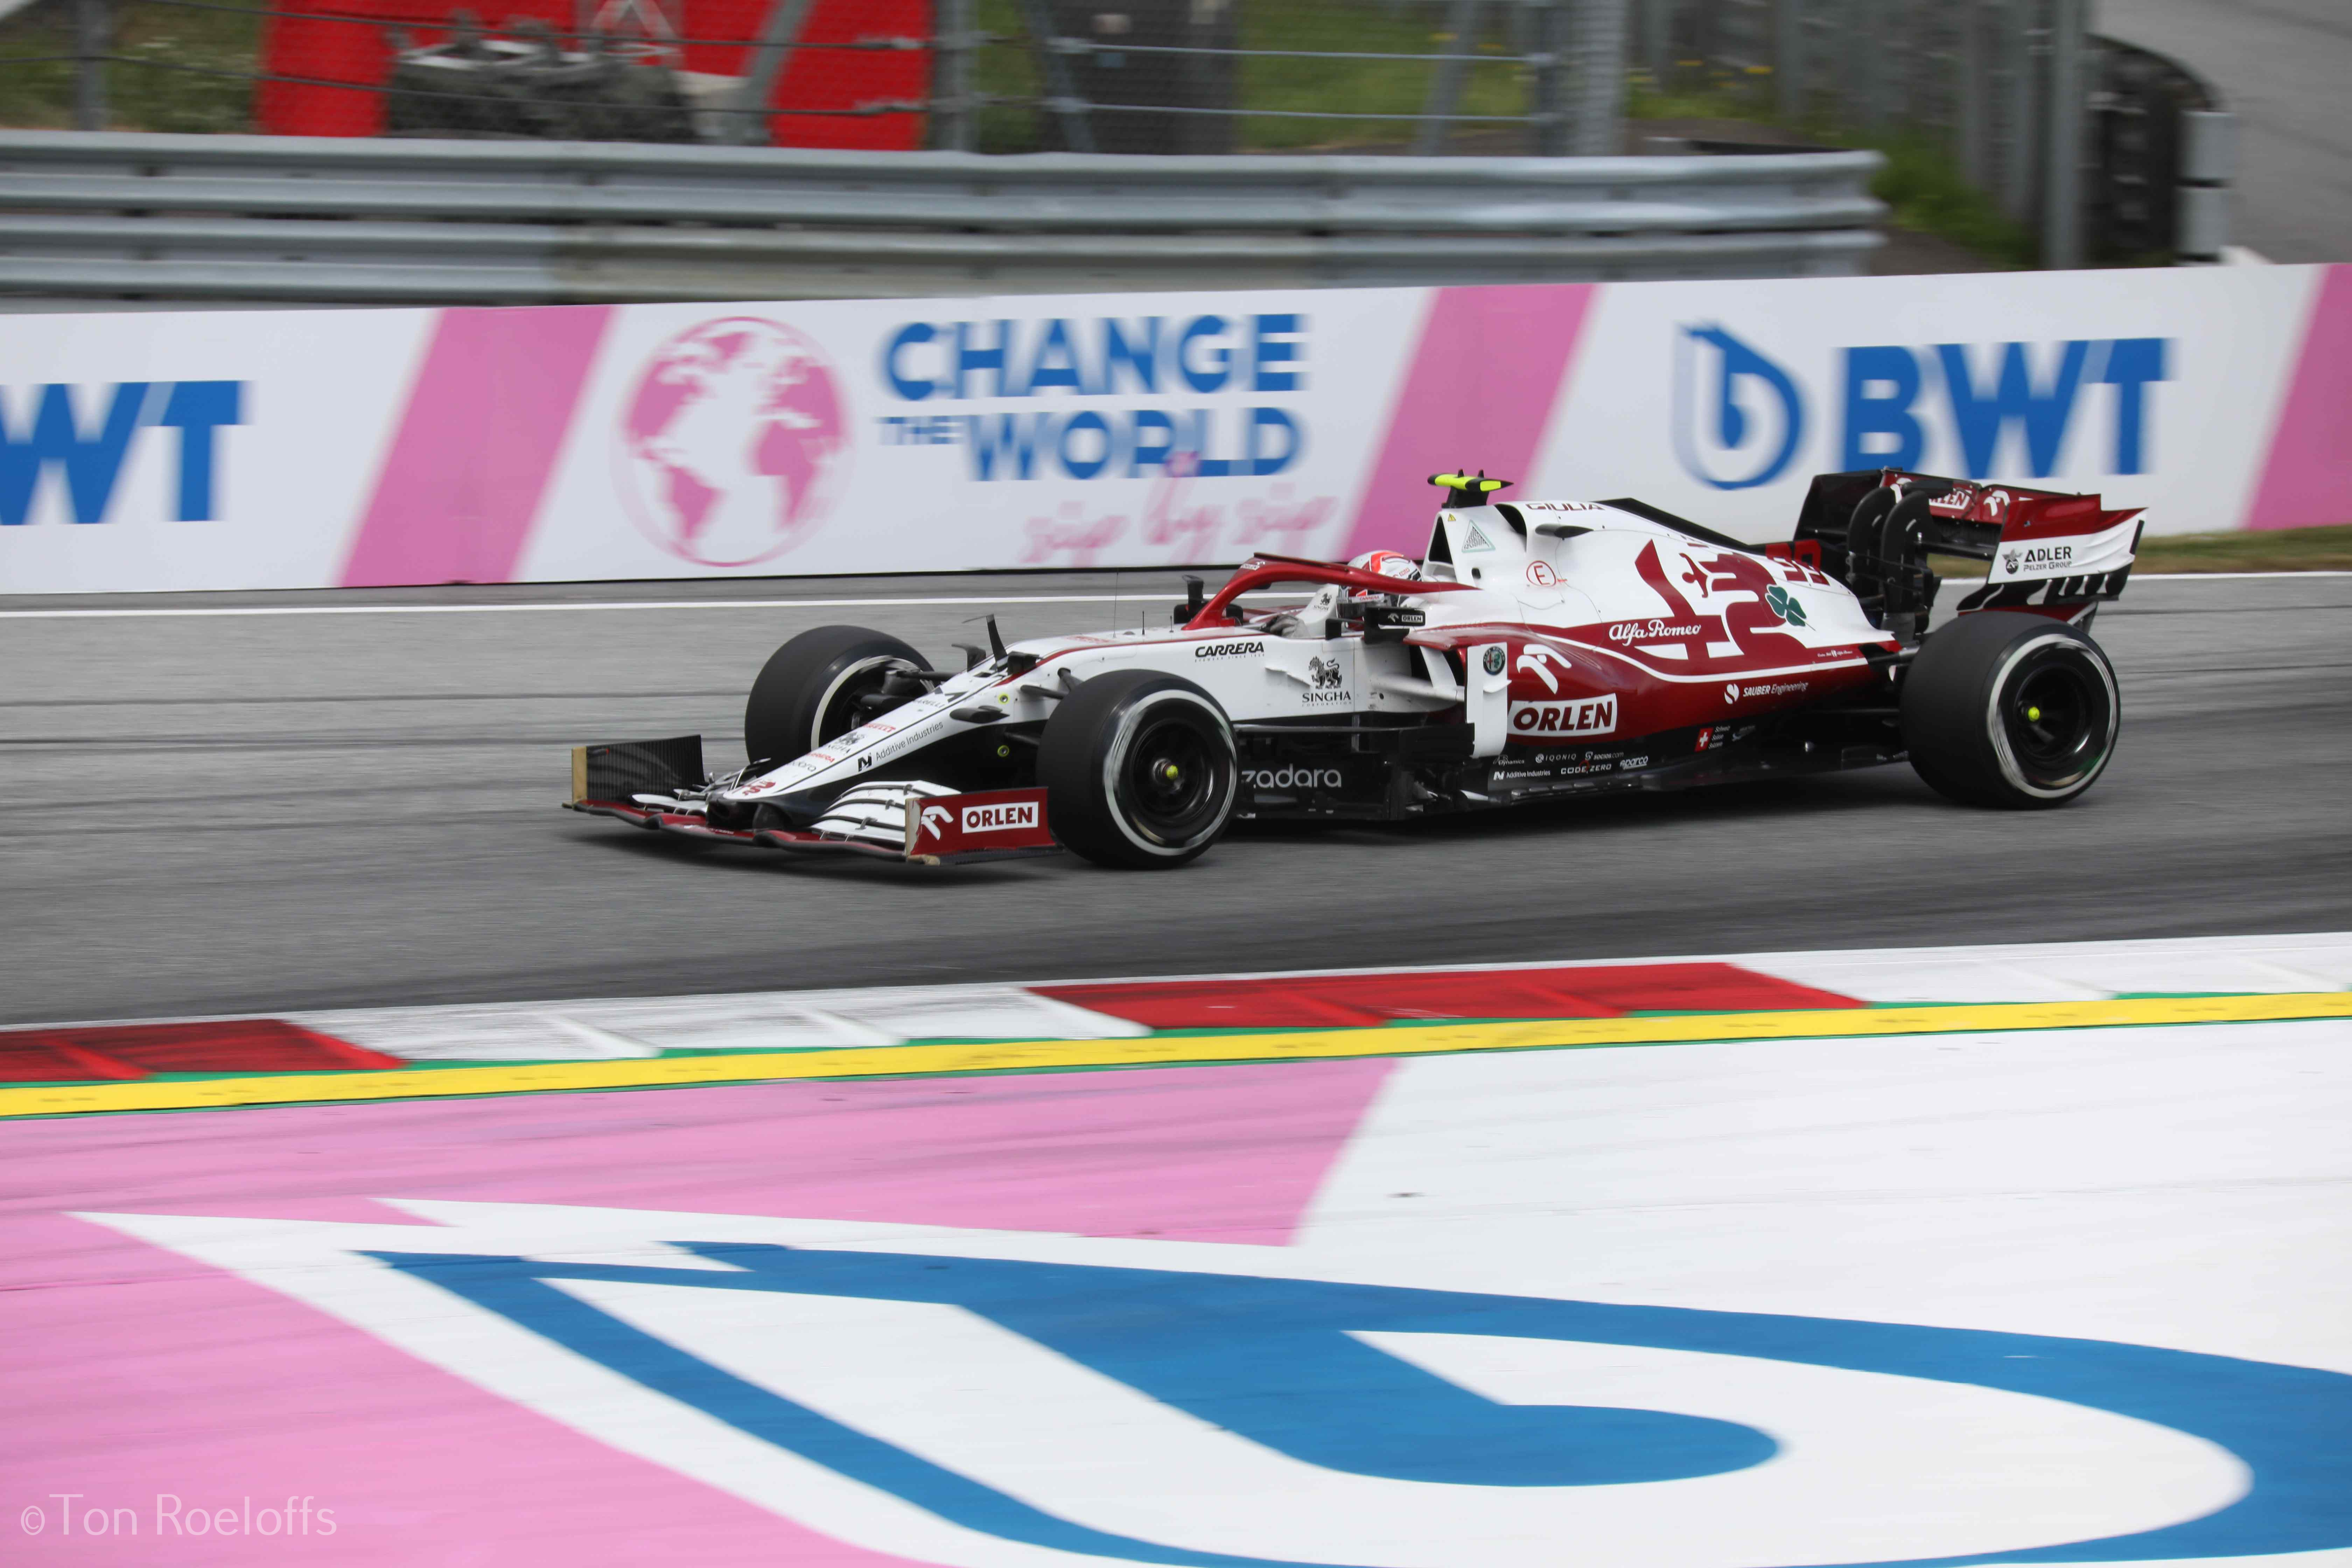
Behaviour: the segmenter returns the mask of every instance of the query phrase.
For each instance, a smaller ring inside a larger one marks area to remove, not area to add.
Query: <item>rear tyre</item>
[[[866,715],[857,700],[877,694],[892,674],[903,668],[924,668],[922,657],[905,642],[886,634],[847,625],[816,627],[795,636],[771,657],[753,683],[745,710],[744,741],[751,761],[778,763],[793,760],[859,726]]]
[[[1055,710],[1041,736],[1037,775],[1046,790],[1049,825],[1059,842],[1098,865],[1131,868],[1163,868],[1181,865],[1202,855],[1224,831],[1237,802],[1239,777],[1234,735],[1226,715],[1209,692],[1179,676],[1121,670],[1084,681]]]
[[[1927,638],[1906,675],[1900,700],[1900,727],[1916,773],[1937,792],[1966,804],[2027,810],[2064,805],[2088,789],[2112,757],[2119,728],[2120,697],[2112,666],[2097,644],[2077,628],[2048,618],[2010,612],[1979,612],[1961,617]]]

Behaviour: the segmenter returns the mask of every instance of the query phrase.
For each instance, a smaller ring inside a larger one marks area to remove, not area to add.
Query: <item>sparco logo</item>
[[[1342,787],[1343,778],[1340,770],[1287,766],[1277,770],[1250,770],[1245,773],[1245,780],[1253,789],[1276,790],[1332,789]]]
[[[1580,700],[1530,702],[1513,704],[1510,724],[1514,732],[1525,735],[1595,735],[1613,733],[1617,721],[1617,701],[1613,696]]]
[[[1668,623],[1654,618],[1645,623],[1633,622],[1612,625],[1607,633],[1611,640],[1621,643],[1696,637],[1703,628],[1697,624],[1680,625]]]
[[[1247,641],[1204,644],[1196,647],[1193,653],[1196,659],[1213,658],[1262,654],[1265,650],[1263,641]]]
[[[1033,801],[963,807],[961,824],[962,831],[967,834],[1034,828],[1038,826],[1038,805]]]

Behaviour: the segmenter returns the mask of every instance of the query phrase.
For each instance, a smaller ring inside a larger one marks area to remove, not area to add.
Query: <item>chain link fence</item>
[[[37,0],[0,26],[0,126],[346,135],[454,135],[992,152],[1066,150],[1169,154],[1263,151],[1581,153],[1617,153],[1622,100],[1625,0],[507,0],[509,14],[493,17],[438,0],[299,0],[271,7],[225,0]]]
[[[1948,161],[1964,184],[1988,196],[2010,221],[2036,234],[2043,264],[2217,258],[2224,228],[2219,190],[2228,181],[2230,121],[2215,92],[2178,64],[2088,32],[2089,0],[1632,0],[1635,90],[1834,135],[1911,139]]]
[[[442,0],[36,0],[0,26],[0,125],[339,135],[528,138],[1000,153],[1061,151],[1164,155],[1288,152],[1588,155],[1624,153],[1629,93],[1642,112],[1733,121],[1730,136],[1641,151],[1760,151],[1736,128],[1767,122],[1783,148],[1790,135],[1923,152],[2036,245],[2044,264],[2214,258],[2224,236],[2229,119],[2210,90],[2174,63],[2089,35],[2086,0],[512,0],[496,23]]]

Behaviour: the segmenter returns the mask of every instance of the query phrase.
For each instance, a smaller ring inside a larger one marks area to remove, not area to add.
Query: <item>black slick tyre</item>
[[[1236,805],[1240,780],[1230,720],[1209,692],[1181,677],[1147,671],[1118,671],[1084,681],[1060,703],[1045,726],[1038,754],[1038,777],[1047,793],[1048,825],[1060,843],[1099,865],[1132,868],[1173,868],[1199,857],[1223,833]]]
[[[1901,732],[1916,773],[1940,794],[1968,804],[2021,810],[2064,805],[2090,788],[2112,757],[2119,728],[2121,702],[2113,667],[2096,643],[2071,625],[2018,612],[1980,612],[1962,616],[1927,637],[1906,675],[1900,696]]]
[[[898,668],[924,668],[922,657],[905,642],[886,634],[855,626],[829,626],[805,630],[784,644],[769,658],[752,685],[745,710],[744,739],[751,762],[781,763],[795,759],[858,726],[865,715],[856,700],[874,695]]]

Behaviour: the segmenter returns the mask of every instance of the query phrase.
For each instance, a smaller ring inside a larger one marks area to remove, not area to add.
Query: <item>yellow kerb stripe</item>
[[[1352,1029],[863,1047],[795,1053],[767,1052],[602,1061],[0,1089],[0,1118],[300,1102],[393,1100],[777,1080],[976,1073],[1803,1038],[1851,1038],[1981,1031],[2030,1031],[2121,1026],[2185,1025],[2352,1017],[2352,992],[1791,1011],[1403,1026]]]

